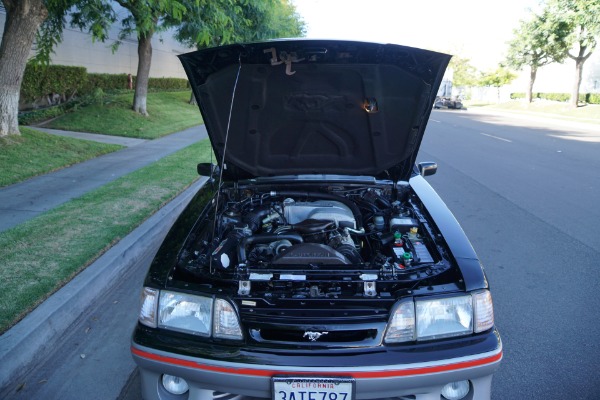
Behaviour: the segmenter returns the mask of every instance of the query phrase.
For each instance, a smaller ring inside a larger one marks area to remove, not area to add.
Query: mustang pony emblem
[[[303,336],[304,337],[309,337],[307,338],[311,341],[315,341],[321,337],[322,336],[328,334],[328,332],[318,332],[306,331]]]

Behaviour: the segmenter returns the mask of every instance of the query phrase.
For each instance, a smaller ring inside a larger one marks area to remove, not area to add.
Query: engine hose
[[[270,207],[263,207],[247,213],[243,220],[247,223],[249,228],[254,232],[260,227],[262,221],[270,212]]]
[[[288,240],[294,244],[303,243],[303,239],[301,235],[297,233],[288,233],[284,234],[260,234],[242,238],[239,243],[238,248],[238,263],[245,263],[246,259],[246,249],[250,246],[254,244],[263,243],[270,243],[275,241],[284,240]]]

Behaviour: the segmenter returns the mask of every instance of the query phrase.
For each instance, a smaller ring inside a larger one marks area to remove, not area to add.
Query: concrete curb
[[[208,178],[201,178],[118,243],[66,285],[45,301],[16,325],[0,336],[0,392],[20,376],[27,372],[28,366],[33,365],[45,358],[68,329],[73,324],[83,311],[106,291],[108,287],[127,273],[131,266],[147,252],[149,248],[156,248],[164,237],[181,212],[195,194],[206,182]]]

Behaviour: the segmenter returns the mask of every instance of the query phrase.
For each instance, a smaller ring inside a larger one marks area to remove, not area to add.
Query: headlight
[[[494,318],[493,305],[491,295],[488,289],[474,294],[473,295],[473,300],[475,323],[474,332],[479,333],[492,328],[494,324]]]
[[[416,321],[417,340],[425,340],[464,335],[469,334],[473,332],[473,309],[471,296],[462,296],[458,297],[428,300],[420,300],[416,301]]]
[[[492,328],[494,324],[493,307],[491,295],[488,289],[468,295],[458,296],[444,298],[408,300],[401,301],[393,310],[386,332],[384,340],[387,343],[398,343],[419,340],[431,340],[448,337],[459,336],[482,332]]]
[[[210,336],[211,330],[212,304],[214,299],[210,298],[181,293],[165,291],[161,291],[158,310],[159,319],[158,324],[159,327],[205,336]]]
[[[139,322],[145,325],[153,328],[157,328],[157,303],[159,290],[146,287],[144,287],[142,291],[140,304]]]
[[[415,322],[414,301],[405,301],[398,304],[396,307],[387,329],[385,340],[388,343],[396,343],[414,340],[415,330]]]
[[[243,339],[239,318],[232,304],[224,299],[200,296],[176,292],[166,291],[145,287],[142,292],[139,319],[140,323],[153,328],[159,327],[203,336],[237,340]]]
[[[229,339],[235,339],[242,340],[242,334],[237,315],[231,304],[225,300],[221,299],[216,299],[215,304],[213,327],[213,333],[214,337]]]

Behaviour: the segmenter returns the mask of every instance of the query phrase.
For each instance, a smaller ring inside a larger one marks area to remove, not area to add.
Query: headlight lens
[[[428,340],[469,334],[473,332],[473,309],[471,296],[461,296],[457,297],[428,300],[420,300],[416,301],[416,322],[417,340]]]
[[[237,315],[232,305],[228,302],[222,299],[216,299],[215,306],[213,324],[213,333],[214,337],[229,339],[233,339],[242,340],[242,334]]]
[[[157,310],[158,296],[159,290],[146,287],[144,287],[141,296],[140,305],[139,322],[145,325],[153,328],[157,328]]]
[[[160,327],[203,336],[210,336],[211,322],[211,316],[213,299],[211,298],[192,295],[181,293],[165,291],[161,291],[158,312],[159,317],[158,326]]]
[[[401,301],[394,309],[387,328],[384,340],[387,343],[398,343],[419,340],[431,340],[448,337],[459,336],[482,332],[492,328],[494,324],[493,306],[490,292],[485,290],[467,295],[443,298],[408,300]]]
[[[490,293],[487,289],[483,291],[473,294],[473,300],[475,323],[474,332],[478,333],[492,328],[494,324],[494,316],[492,298]]]
[[[414,301],[404,301],[399,304],[394,311],[393,316],[388,326],[385,338],[385,342],[390,343],[396,343],[414,340],[415,328],[415,320]]]

